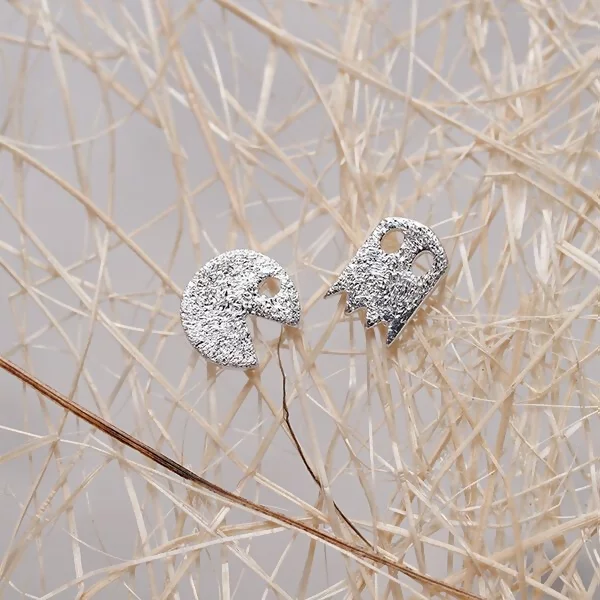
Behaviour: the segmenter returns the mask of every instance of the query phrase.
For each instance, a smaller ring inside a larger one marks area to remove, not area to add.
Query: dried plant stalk
[[[427,598],[442,594],[488,598],[594,598],[600,581],[598,462],[599,313],[598,77],[599,7],[590,0],[567,2],[458,2],[158,0],[52,3],[45,0],[11,0],[0,7],[0,252],[3,407],[0,418],[0,596],[10,598],[295,598]],[[247,373],[222,371],[199,360],[181,332],[178,313],[180,292],[200,265],[222,250],[245,246],[275,257],[295,279],[303,302],[303,326],[294,333],[259,320],[252,324],[261,366]],[[385,328],[364,329],[364,314],[343,315],[344,304],[322,296],[377,222],[389,214],[417,219],[436,230],[450,259],[448,276],[391,348],[385,348]]]

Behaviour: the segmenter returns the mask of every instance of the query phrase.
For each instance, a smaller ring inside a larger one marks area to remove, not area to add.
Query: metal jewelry
[[[448,260],[444,249],[435,233],[428,227],[416,221],[404,218],[390,217],[382,220],[373,231],[341,274],[324,296],[328,297],[341,292],[347,292],[346,315],[360,308],[366,309],[366,327],[372,327],[381,322],[388,324],[387,345],[392,343],[424,300],[434,289],[447,270]],[[400,230],[404,237],[401,247],[396,252],[388,253],[382,249],[381,242],[386,233],[395,229]],[[421,275],[414,272],[411,267],[420,254],[428,252],[433,256],[433,263],[427,272]]]
[[[221,366],[248,369],[257,366],[258,361],[247,320],[248,314],[266,318],[285,325],[298,326],[300,319],[300,305],[298,291],[285,270],[274,260],[258,252],[245,249],[239,249],[226,252],[212,259],[197,272],[184,291],[180,311],[182,325],[187,338],[197,351],[207,359]],[[259,285],[268,278],[277,278],[280,290],[272,297],[259,293]]]

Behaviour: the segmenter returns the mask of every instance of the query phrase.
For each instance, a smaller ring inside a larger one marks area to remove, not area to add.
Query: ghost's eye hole
[[[395,253],[399,251],[403,243],[404,239],[404,235],[400,229],[392,229],[385,233],[381,240],[381,249],[386,253],[390,254]]]
[[[432,268],[433,264],[433,256],[431,252],[427,251],[422,251],[415,259],[411,267],[412,272],[417,276],[421,276],[428,272]]]
[[[258,287],[258,293],[265,296],[269,297],[273,297],[279,292],[281,287],[280,282],[277,278],[273,277],[267,277],[262,280]]]

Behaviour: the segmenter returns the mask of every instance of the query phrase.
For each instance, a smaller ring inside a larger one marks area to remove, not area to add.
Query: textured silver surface
[[[297,289],[283,268],[273,259],[252,250],[238,249],[221,254],[204,265],[186,287],[181,302],[181,320],[183,328],[191,344],[206,358],[222,366],[244,368],[254,368],[258,362],[247,320],[248,315],[254,315],[296,327],[300,320],[300,305]],[[278,279],[280,287],[278,293],[271,297],[259,293],[259,285],[269,277]]]
[[[381,322],[388,323],[387,345],[391,344],[427,296],[435,287],[446,271],[448,264],[447,256],[438,238],[430,228],[416,221],[403,218],[390,217],[381,221],[358,251],[337,280],[326,293],[325,297],[342,292],[347,292],[346,314],[361,308],[366,309],[366,327],[371,327]],[[387,232],[394,229],[399,229],[405,238],[398,252],[388,253],[381,248],[381,240]],[[433,263],[428,272],[421,275],[414,273],[411,268],[417,257],[425,251],[431,252],[433,259]]]

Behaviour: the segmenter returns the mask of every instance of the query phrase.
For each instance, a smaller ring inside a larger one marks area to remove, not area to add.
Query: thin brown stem
[[[4,357],[0,357],[0,367],[66,410],[117,441],[134,450],[173,473],[203,488],[226,502],[262,516],[273,523],[286,526],[339,549],[351,556],[381,565],[400,572],[429,587],[452,594],[456,598],[462,599],[481,600],[480,597],[423,574],[374,552],[354,545],[259,504],[237,495],[213,483],[202,477],[102,418],[69,399]]]

